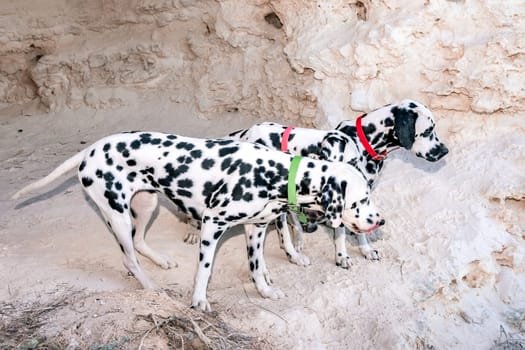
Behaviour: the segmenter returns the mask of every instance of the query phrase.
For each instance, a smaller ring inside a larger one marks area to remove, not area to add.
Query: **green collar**
[[[296,182],[297,173],[299,164],[302,158],[301,156],[294,156],[292,159],[289,171],[288,178],[288,209],[293,212],[297,214],[299,221],[304,225],[307,221],[306,215],[302,212],[300,207],[297,203]]]

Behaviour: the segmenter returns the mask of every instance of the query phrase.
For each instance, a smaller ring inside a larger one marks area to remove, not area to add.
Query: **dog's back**
[[[326,160],[352,163],[359,154],[356,146],[353,140],[348,136],[340,131],[334,130],[328,131],[308,128],[290,127],[273,122],[264,122],[256,124],[249,128],[236,131],[228,135],[228,139],[250,142],[260,144],[275,150],[281,150],[289,152],[293,154]],[[288,133],[285,131],[289,129]]]

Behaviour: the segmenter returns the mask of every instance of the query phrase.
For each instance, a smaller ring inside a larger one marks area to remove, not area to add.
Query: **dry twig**
[[[261,349],[270,347],[267,343],[249,335],[235,331],[221,319],[217,316],[213,314],[204,314],[196,316],[189,315],[183,316],[173,315],[163,319],[158,323],[157,318],[159,317],[151,314],[147,316],[141,315],[136,317],[154,324],[142,334],[140,343],[139,350],[143,348],[145,340],[154,331],[159,332],[166,337],[171,348],[184,349],[211,349],[215,350],[230,349]]]

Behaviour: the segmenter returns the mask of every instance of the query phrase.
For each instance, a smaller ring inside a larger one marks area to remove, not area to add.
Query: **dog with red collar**
[[[247,129],[239,130],[229,135],[233,139],[257,143],[270,148],[278,149],[300,155],[316,156],[321,159],[348,163],[356,167],[372,187],[383,167],[385,158],[392,151],[403,148],[428,161],[435,162],[442,158],[448,153],[448,149],[438,138],[432,113],[422,104],[413,100],[404,100],[398,103],[387,105],[363,115],[355,120],[342,121],[335,130],[325,131],[312,129],[288,127],[276,123],[266,122],[255,125]],[[295,215],[288,216],[296,230],[295,247],[291,242],[286,216],[282,216],[277,219],[276,224],[281,243],[290,261],[299,265],[309,265],[309,259],[301,253],[302,247],[302,231]],[[345,228],[336,228],[334,236],[336,266],[349,269],[352,260],[346,251]],[[357,236],[361,253],[366,259],[377,260],[381,258],[379,252],[370,246],[366,233],[359,233]],[[311,221],[315,221],[315,215],[309,215]]]

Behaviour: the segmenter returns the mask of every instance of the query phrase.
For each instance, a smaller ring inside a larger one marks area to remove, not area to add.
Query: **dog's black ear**
[[[395,120],[394,129],[396,135],[399,141],[400,145],[406,149],[410,150],[412,146],[415,141],[415,124],[418,114],[411,110],[395,106],[391,110]]]
[[[325,213],[325,217],[328,221],[331,227],[336,228],[342,226],[342,217],[345,203],[344,200],[344,193],[342,187],[336,182],[334,177],[330,177],[325,185],[322,189],[321,198],[321,205]],[[344,182],[345,191],[346,189],[346,182]]]

